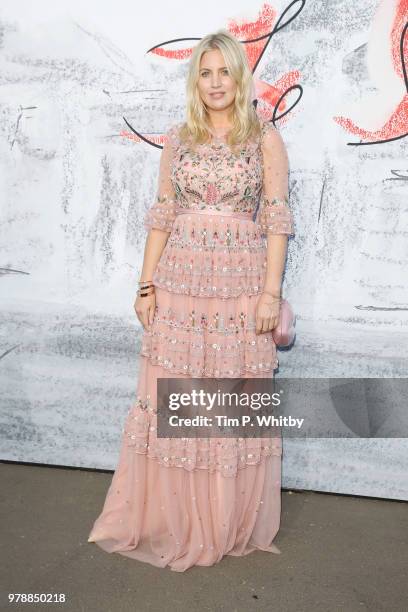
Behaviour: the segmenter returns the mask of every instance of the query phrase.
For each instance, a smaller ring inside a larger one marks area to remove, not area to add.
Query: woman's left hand
[[[264,333],[268,331],[272,331],[279,323],[280,309],[280,301],[268,294],[262,293],[259,298],[256,308],[256,328],[255,332],[258,336],[259,333]]]

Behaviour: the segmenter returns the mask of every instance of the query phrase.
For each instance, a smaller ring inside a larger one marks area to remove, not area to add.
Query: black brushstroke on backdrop
[[[268,39],[253,68],[253,75],[273,35],[290,24],[300,13],[306,4],[306,0],[293,0],[284,10],[278,19],[272,31],[259,37],[253,39],[242,41],[242,44],[251,44],[266,39]],[[273,110],[273,114],[270,122],[275,126],[276,121],[280,119],[290,112],[299,102],[304,91],[300,85],[295,85],[288,88],[281,96],[278,100]],[[289,108],[283,113],[277,116],[277,109],[284,98],[294,89],[299,90],[299,96]],[[173,43],[198,40],[202,39],[199,37],[185,37],[162,42],[149,49],[146,53]],[[146,138],[131,125],[123,115],[123,119],[130,130],[142,140],[151,145],[159,149],[163,149],[163,146],[153,142]],[[297,4],[300,5],[292,16],[288,17],[284,22],[285,15],[289,12],[291,8]],[[257,103],[257,99],[252,102],[256,109]]]
[[[400,55],[403,74],[406,91],[406,96],[408,93],[408,80],[407,69],[404,54],[404,48],[405,36],[407,35],[408,25],[408,21],[407,21],[402,31],[400,41]],[[406,133],[395,137],[383,140],[374,141],[370,142],[348,142],[347,145],[354,146],[360,146],[373,145],[384,144],[390,142],[396,141],[404,138],[408,135],[408,131]]]
[[[407,181],[408,179],[408,172],[407,170],[401,171],[403,170],[391,170],[391,175],[392,173],[393,177],[387,178],[384,180],[391,181]],[[402,174],[402,172],[404,172],[407,174]]]
[[[0,276],[16,273],[17,274],[24,274],[29,275],[30,273],[25,271],[11,268],[0,267]]]

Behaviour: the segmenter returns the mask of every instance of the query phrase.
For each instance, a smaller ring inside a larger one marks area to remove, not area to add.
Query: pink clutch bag
[[[295,316],[292,308],[289,302],[284,297],[281,301],[279,321],[278,325],[272,331],[272,337],[276,345],[279,346],[285,347],[289,345],[293,342],[295,335]]]

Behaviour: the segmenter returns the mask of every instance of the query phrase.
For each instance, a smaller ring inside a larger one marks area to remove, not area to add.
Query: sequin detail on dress
[[[255,335],[256,306],[265,281],[267,235],[294,233],[293,217],[288,202],[288,161],[280,134],[272,125],[261,122],[261,137],[242,146],[236,154],[223,142],[200,144],[195,150],[179,139],[179,125],[174,125],[167,133],[160,159],[158,189],[150,209],[144,215],[144,228],[164,231],[169,235],[153,276],[156,292],[156,305],[152,327],[142,334],[136,398],[125,419],[119,460],[101,514],[95,522],[89,538],[105,550],[181,572],[194,565],[209,566],[219,562],[224,555],[243,556],[257,549],[280,553],[273,541],[280,527],[281,437],[255,438],[161,438],[157,436],[157,383],[160,378],[214,377],[219,378],[271,378],[279,362],[271,332]]]
[[[253,216],[258,206],[257,224],[264,235],[269,232],[276,233],[294,234],[294,222],[293,215],[288,203],[287,189],[288,169],[288,158],[282,139],[277,129],[269,123],[261,121],[261,138],[247,143],[240,150],[239,154],[232,152],[226,143],[198,145],[195,151],[179,139],[178,132],[180,125],[175,125],[168,131],[161,158],[159,173],[159,184],[156,200],[145,214],[144,223],[146,229],[155,228],[171,232],[177,216],[177,209],[182,209],[192,212],[196,210],[223,211],[227,214],[244,212]]]
[[[227,298],[236,297],[242,294],[253,295],[259,294],[262,288],[266,270],[266,254],[264,240],[258,225],[251,220],[240,219],[228,216],[218,217],[212,215],[192,214],[180,214],[175,223],[153,277],[153,281],[156,286],[178,294],[185,294],[194,296]]]
[[[128,446],[138,453],[146,454],[166,467],[178,467],[191,471],[199,469],[208,469],[211,473],[218,471],[224,476],[231,477],[236,475],[238,469],[244,469],[247,465],[258,465],[262,457],[272,455],[281,456],[282,452],[281,439],[261,438],[157,438],[157,411],[149,396],[143,398],[139,396],[134,406],[129,410],[123,431]]]
[[[156,287],[156,312],[151,330],[143,332],[141,354],[149,359],[151,363],[162,366],[164,370],[173,374],[186,374],[196,377],[229,377],[236,378],[254,375],[271,375],[278,365],[276,347],[271,333],[255,334],[255,310],[258,297],[242,294],[238,298],[222,300],[211,298],[199,298],[174,294]]]

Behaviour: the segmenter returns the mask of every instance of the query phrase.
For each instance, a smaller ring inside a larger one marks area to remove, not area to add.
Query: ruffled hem
[[[244,294],[227,300],[176,294],[156,287],[156,310],[151,328],[143,331],[141,345],[141,355],[148,358],[153,365],[161,366],[171,374],[184,374],[195,377],[225,377],[260,376],[270,373],[278,367],[277,349],[273,337],[272,331],[256,334],[256,307],[259,297]]]
[[[162,196],[158,195],[154,204],[145,214],[143,221],[143,225],[147,231],[151,229],[159,229],[170,233],[172,230],[174,221],[176,217],[176,212],[177,204],[176,199],[171,198],[166,195]]]
[[[154,405],[149,398],[138,397],[133,407],[129,410],[123,430],[124,438],[128,447],[138,453],[145,454],[149,457],[156,460],[165,467],[179,467],[191,472],[197,470],[208,470],[212,473],[217,471],[226,477],[235,477],[239,469],[243,469],[250,465],[258,465],[263,457],[273,455],[282,456],[282,443],[281,438],[274,437],[264,438],[157,438],[157,417]]]
[[[274,234],[280,234],[295,235],[294,224],[294,217],[292,211],[286,201],[275,198],[271,200],[265,196],[263,196],[260,201],[259,210],[257,217],[257,221],[263,234],[266,235],[269,233]]]
[[[265,241],[261,234],[260,229],[253,220],[234,217],[218,217],[210,215],[195,214],[193,213],[178,215],[169,238],[158,263],[152,279],[155,285],[170,292],[200,297],[208,297],[227,298],[236,297],[244,293],[248,295],[256,295],[261,292],[264,282],[267,262]]]
[[[192,377],[212,377],[223,378],[232,377],[236,378],[240,377],[244,377],[250,374],[255,374],[259,376],[271,374],[274,370],[278,368],[279,362],[277,357],[272,361],[266,362],[262,368],[259,368],[255,365],[250,365],[234,370],[228,369],[217,369],[209,367],[195,367],[190,365],[186,365],[182,367],[175,366],[172,360],[167,357],[152,357],[149,350],[141,351],[141,355],[147,357],[152,365],[156,365],[161,367],[169,373],[176,375],[181,375],[187,372]]]
[[[280,550],[273,542],[280,527],[281,493],[281,461],[279,457],[264,457],[259,464],[239,471],[236,478],[224,478],[219,474],[203,470],[193,473],[171,467],[167,469],[147,456],[134,453],[124,445],[105,502],[102,512],[95,522],[89,535],[88,542],[94,542],[107,553],[115,553],[162,568],[167,567],[173,571],[183,572],[194,566],[211,566],[220,562],[225,555],[244,556],[256,550],[260,550],[280,554]]]

